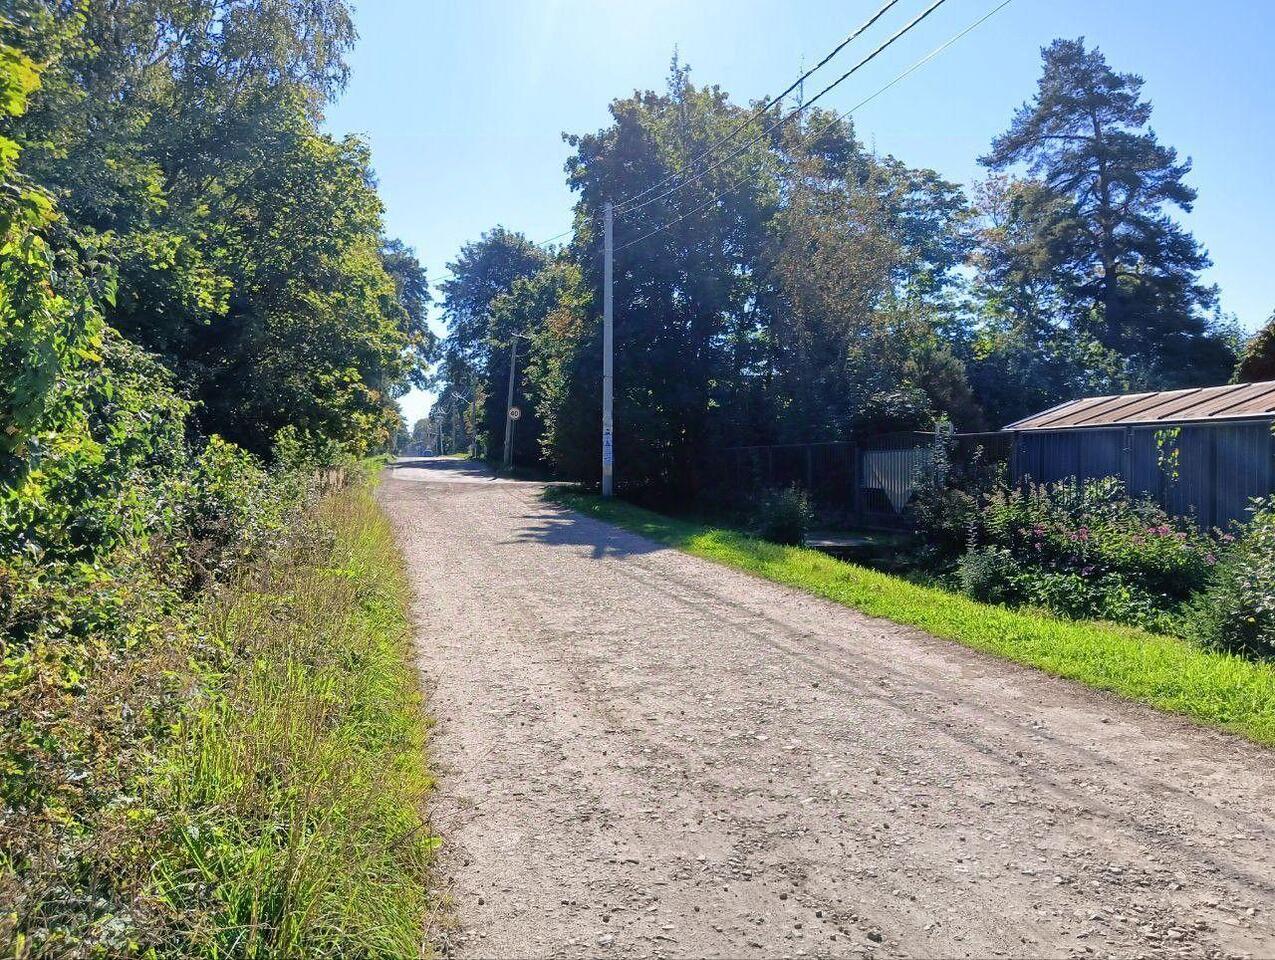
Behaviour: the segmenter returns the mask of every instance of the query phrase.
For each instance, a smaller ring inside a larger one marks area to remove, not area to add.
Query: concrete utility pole
[[[516,350],[518,338],[530,341],[531,337],[523,333],[513,333],[511,341],[510,368],[510,375],[507,395],[505,445],[503,461],[504,469],[510,469],[513,464],[513,439],[517,417],[514,413],[514,386],[516,378]],[[518,416],[522,415],[520,410]]]
[[[613,497],[614,478],[613,473],[614,456],[613,443],[613,239],[613,205],[608,200],[604,207],[604,268],[603,289],[604,313],[603,346],[602,421],[602,469],[601,480],[603,497]]]
[[[512,438],[514,421],[512,415],[516,366],[516,354],[518,335],[514,334],[511,338],[509,377],[506,410],[506,424],[503,457],[503,465],[506,470],[510,469],[512,465]]]

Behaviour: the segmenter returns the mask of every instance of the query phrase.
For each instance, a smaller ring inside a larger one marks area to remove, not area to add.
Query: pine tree
[[[1216,306],[1217,290],[1202,283],[1199,275],[1211,262],[1195,238],[1167,213],[1171,207],[1190,212],[1197,192],[1184,181],[1192,165],[1159,141],[1149,125],[1152,107],[1142,96],[1143,78],[1111,69],[1101,51],[1086,49],[1083,39],[1059,39],[1043,50],[1044,68],[1035,97],[1019,109],[1008,131],[996,139],[982,163],[999,172],[1020,164],[1071,208],[1066,244],[1057,244],[1058,224],[1051,225],[1050,254],[1065,274],[1074,327],[1087,327],[1099,342],[1123,356],[1131,381],[1161,386],[1222,381],[1234,360],[1228,342],[1216,329],[1210,315]]]

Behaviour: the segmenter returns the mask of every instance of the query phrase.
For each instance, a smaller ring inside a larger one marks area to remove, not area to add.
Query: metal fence
[[[1251,498],[1275,494],[1275,441],[1270,420],[1204,424],[1098,427],[950,435],[947,442],[947,468],[968,478],[981,471],[999,471],[1016,483],[1119,477],[1131,494],[1149,496],[1175,516],[1194,517],[1201,525],[1222,527],[1247,519]],[[905,526],[905,509],[920,483],[933,474],[936,433],[917,432],[882,435],[857,441],[736,447],[723,451],[726,489],[741,494],[796,485],[807,491],[818,506],[846,511],[855,523],[891,527]]]
[[[1194,517],[1202,525],[1224,527],[1235,521],[1247,520],[1250,499],[1275,493],[1275,448],[1270,421],[1240,421],[1230,423],[1103,427],[1016,431],[1011,473],[1016,482],[1053,482],[1067,478],[1088,479],[1111,476],[1122,478],[1130,493],[1151,496],[1173,515]]]
[[[905,510],[919,484],[934,471],[936,434],[924,432],[885,434],[856,441],[732,447],[725,450],[724,479],[728,489],[740,495],[765,489],[797,486],[807,491],[817,505],[846,511],[862,524],[892,527],[905,526]],[[1005,433],[952,434],[946,439],[947,457],[952,469],[963,470],[1007,465],[1013,437]]]

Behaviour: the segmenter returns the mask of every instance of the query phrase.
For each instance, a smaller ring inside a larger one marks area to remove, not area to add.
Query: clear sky
[[[359,44],[352,58],[352,83],[328,116],[331,131],[364,135],[371,145],[390,232],[414,247],[437,284],[460,245],[499,223],[541,241],[568,228],[573,197],[564,184],[562,132],[594,131],[608,123],[607,103],[636,89],[662,89],[675,46],[698,84],[718,83],[740,103],[782,90],[880,5],[881,0],[358,0]],[[1195,161],[1190,180],[1201,196],[1186,221],[1215,260],[1208,279],[1221,285],[1223,307],[1251,331],[1275,309],[1275,159],[1275,60],[1268,51],[1275,28],[1275,0],[1014,0],[1005,10],[857,114],[858,133],[877,149],[966,184],[981,174],[976,159],[1035,88],[1041,47],[1054,38],[1082,36],[1102,49],[1115,69],[1140,72],[1155,108],[1152,124],[1162,140]],[[996,5],[1000,0],[951,0],[895,46],[828,95],[821,104],[845,110]],[[818,90],[930,2],[904,0],[882,22],[806,83],[808,93]],[[429,398],[415,393],[402,401],[409,422],[425,413]]]

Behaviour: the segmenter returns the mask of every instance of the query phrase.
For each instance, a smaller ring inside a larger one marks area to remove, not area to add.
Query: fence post
[[[1218,490],[1217,485],[1218,476],[1217,463],[1217,450],[1219,427],[1207,427],[1209,438],[1209,478],[1208,515],[1206,529],[1216,525],[1217,519]]]
[[[1126,426],[1123,431],[1124,436],[1123,462],[1122,467],[1126,494],[1131,496],[1135,493],[1132,488],[1134,482],[1133,459],[1133,427]]]
[[[859,445],[854,441],[850,446],[851,457],[852,509],[856,519],[862,520],[862,481]]]

